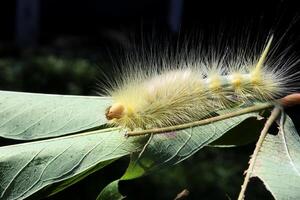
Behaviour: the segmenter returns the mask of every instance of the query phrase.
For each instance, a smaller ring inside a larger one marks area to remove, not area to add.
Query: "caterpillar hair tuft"
[[[122,76],[113,87],[109,88],[107,93],[112,96],[114,103],[106,110],[106,116],[110,124],[123,127],[131,130],[140,129],[158,128],[196,121],[204,118],[216,111],[239,106],[243,104],[252,105],[256,103],[273,101],[298,89],[293,83],[299,79],[298,73],[290,73],[291,69],[295,67],[299,60],[293,57],[285,56],[274,56],[272,47],[274,43],[274,38],[272,34],[267,39],[265,44],[259,53],[240,50],[232,51],[234,55],[230,54],[230,49],[221,55],[216,51],[210,51],[210,55],[202,49],[198,51],[191,51],[177,52],[173,55],[167,49],[165,53],[160,55],[156,54],[154,59],[151,50],[149,54],[143,54],[144,58],[127,58],[128,72],[122,74]]]

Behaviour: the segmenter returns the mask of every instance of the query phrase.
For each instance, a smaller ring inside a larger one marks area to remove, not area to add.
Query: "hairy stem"
[[[272,112],[270,116],[266,122],[258,140],[254,151],[252,155],[250,160],[248,169],[247,170],[246,175],[244,179],[243,185],[241,186],[241,190],[238,197],[238,200],[243,200],[245,195],[245,192],[255,165],[256,160],[260,149],[267,134],[269,129],[273,123],[277,118],[281,111],[279,107],[275,107]]]
[[[241,115],[252,112],[255,112],[269,108],[275,106],[271,103],[263,103],[265,104],[261,104],[255,105],[251,107],[246,108],[230,113],[225,114],[218,116],[193,122],[172,126],[160,128],[151,129],[138,131],[130,131],[126,133],[127,138],[128,137],[135,136],[139,136],[149,134],[156,134],[163,133],[180,130],[197,126],[204,125],[218,121],[222,120]]]

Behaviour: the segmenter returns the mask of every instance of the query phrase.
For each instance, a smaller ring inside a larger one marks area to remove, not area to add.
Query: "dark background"
[[[218,38],[218,30],[228,30],[235,35],[239,36],[239,31],[245,32],[245,28],[258,35],[261,33],[266,34],[270,29],[283,33],[295,17],[297,20],[300,8],[294,1],[275,1],[269,0],[263,1],[255,0],[239,1],[145,0],[112,0],[108,1],[96,0],[83,1],[51,0],[1,0],[0,5],[0,90],[7,90],[48,93],[90,95],[96,95],[103,72],[110,74],[114,66],[114,61],[122,58],[118,50],[130,51],[131,38],[139,39],[150,38],[154,34],[159,36],[163,35],[169,38],[179,38],[180,34],[193,36],[200,32],[206,35],[213,35]],[[174,199],[177,193],[186,188],[190,191],[189,199],[236,199],[243,180],[243,172],[247,167],[248,159],[254,148],[254,143],[243,147],[222,149],[214,148],[205,148],[189,159],[175,166],[136,180],[121,183],[120,191],[130,199]],[[122,159],[48,199],[94,199],[105,185],[121,176],[126,168],[128,159]],[[263,184],[258,180],[253,180],[250,185],[246,199],[272,199],[271,195],[265,190]],[[299,34],[299,25],[297,21],[291,28],[287,37],[296,38]],[[288,110],[294,121],[298,126],[298,108]],[[297,43],[293,47],[295,51],[299,50]]]

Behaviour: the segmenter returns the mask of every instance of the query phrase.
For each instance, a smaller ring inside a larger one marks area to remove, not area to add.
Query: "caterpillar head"
[[[122,104],[117,103],[115,104],[114,104],[106,109],[106,114],[105,112],[106,117],[108,120],[119,119],[124,115],[125,108],[124,107]]]

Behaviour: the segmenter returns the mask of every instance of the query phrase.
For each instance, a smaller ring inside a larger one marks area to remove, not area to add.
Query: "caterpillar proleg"
[[[150,70],[143,70],[138,65],[146,62],[137,62],[132,64],[137,65],[135,72],[126,73],[117,84],[113,88],[108,90],[108,94],[112,96],[114,103],[107,110],[106,117],[111,125],[124,127],[131,130],[136,129],[142,129],[157,128],[181,124],[196,121],[205,118],[215,111],[230,108],[244,104],[252,105],[261,102],[270,102],[290,93],[295,89],[291,84],[298,78],[297,73],[292,74],[288,71],[297,64],[298,60],[292,59],[272,58],[271,54],[274,37],[272,35],[267,38],[265,46],[258,55],[246,55],[242,52],[235,56],[219,55],[212,54],[205,58],[202,54],[184,57],[174,60],[162,56],[158,61],[152,60],[147,60],[146,64]],[[162,69],[158,69],[157,65],[163,65]]]

